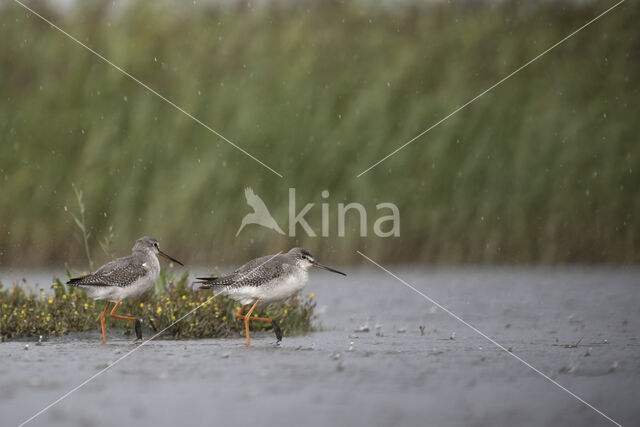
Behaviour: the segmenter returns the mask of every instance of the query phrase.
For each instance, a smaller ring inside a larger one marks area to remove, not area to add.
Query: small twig
[[[98,241],[103,251],[107,257],[113,258],[112,250],[111,250],[113,242],[115,236],[113,230],[113,225],[110,225],[109,228],[108,233],[103,239]]]
[[[91,234],[87,232],[85,218],[85,207],[83,201],[83,194],[81,190],[78,190],[74,184],[72,184],[73,189],[76,196],[77,202],[79,206],[80,212],[80,218],[79,218],[71,212],[70,213],[74,220],[77,226],[82,233],[84,244],[85,251],[89,264],[90,271],[93,272],[94,266],[90,251],[89,243],[88,242],[90,235]]]
[[[565,348],[575,348],[579,347],[580,344],[584,337],[581,337],[578,341],[573,344],[563,344],[561,345],[557,344],[553,344],[553,346],[561,346]]]

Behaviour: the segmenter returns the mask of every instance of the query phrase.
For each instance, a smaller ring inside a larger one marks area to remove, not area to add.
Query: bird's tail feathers
[[[82,279],[87,276],[80,276],[82,277],[71,278],[65,283],[72,286],[77,286],[81,284]]]
[[[197,281],[193,283],[200,285],[198,289],[209,289],[214,288],[214,287],[223,285],[223,283],[215,283],[221,279],[222,278],[215,276],[211,277],[196,277]]]

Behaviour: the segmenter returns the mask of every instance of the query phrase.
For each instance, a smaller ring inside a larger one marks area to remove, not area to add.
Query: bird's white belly
[[[235,288],[229,288],[220,293],[228,296],[244,305],[252,304],[257,300],[264,304],[285,300],[290,297],[295,295],[304,288],[308,279],[307,271],[302,271],[288,276],[284,279],[277,279],[259,286],[246,286]]]
[[[153,287],[156,278],[148,276],[142,277],[130,285],[126,286],[107,286],[97,287],[99,286],[82,287],[86,292],[89,297],[98,300],[105,300],[113,302],[123,299],[138,297]]]

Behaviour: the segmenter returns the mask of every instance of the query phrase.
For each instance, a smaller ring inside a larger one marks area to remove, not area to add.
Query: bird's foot
[[[281,329],[275,320],[272,320],[272,324],[274,332],[276,336],[278,344],[282,339],[282,333]]]
[[[142,334],[141,321],[138,319],[136,319],[134,326],[135,331],[136,335],[136,340],[142,340]]]

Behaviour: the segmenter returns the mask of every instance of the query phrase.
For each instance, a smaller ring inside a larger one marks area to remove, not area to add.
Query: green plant
[[[110,258],[114,258],[114,253],[113,255],[112,247],[115,236],[113,229],[113,225],[109,225],[107,234],[101,239],[103,240],[99,240],[99,244],[106,256]]]
[[[155,333],[168,328],[162,337],[176,339],[210,338],[244,334],[244,323],[234,317],[238,306],[234,301],[222,296],[211,299],[212,294],[207,291],[194,290],[188,286],[188,273],[176,279],[171,272],[164,271],[162,275],[164,293],[151,292],[137,300],[124,300],[118,312],[137,317]],[[19,337],[45,335],[60,335],[91,330],[99,330],[99,319],[105,302],[92,300],[82,291],[72,287],[65,287],[60,280],[54,280],[48,293],[43,287],[36,291],[30,290],[16,284],[5,290],[0,283],[0,334],[3,340]],[[256,311],[256,316],[271,316],[279,321],[285,336],[313,331],[315,300],[311,294],[305,298],[294,298],[287,302],[267,307],[259,307]],[[108,318],[108,328],[124,328],[126,335],[131,332],[131,323]],[[266,331],[269,327],[261,323],[251,324],[253,330]],[[186,315],[182,321],[175,321]]]
[[[89,242],[89,238],[91,234],[87,229],[85,218],[85,206],[83,200],[83,192],[76,187],[75,184],[72,184],[73,189],[75,194],[77,203],[79,208],[79,217],[74,214],[73,212],[69,211],[69,213],[73,218],[76,225],[81,232],[81,235],[83,240],[85,252],[89,265],[90,272],[93,272],[94,268],[94,264],[91,256],[91,252]]]
[[[382,262],[481,263],[640,262],[640,103],[639,6],[626,2],[360,178],[356,175],[604,10],[603,2],[403,2],[392,7],[337,1],[295,2],[255,9],[199,2],[197,7],[184,8],[161,2],[130,1],[116,15],[101,2],[75,2],[73,14],[37,2],[38,11],[226,137],[284,175],[282,180],[19,7],[3,7],[0,31],[0,183],[0,264],[58,264],[85,249],[68,236],[78,231],[60,206],[74,196],[69,182],[82,183],[87,221],[95,237],[112,225],[119,232],[112,251],[126,254],[142,228],[189,262],[235,264],[297,245],[309,248],[319,259],[362,262],[355,250],[366,244],[367,254]],[[299,227],[295,240],[254,225],[235,236],[243,216],[250,211],[242,192],[250,184],[282,228],[287,230],[287,188],[296,186],[298,205],[316,203],[306,218],[319,235],[321,203],[330,203],[330,238],[308,237]],[[345,237],[336,237],[336,203],[362,202],[371,217],[377,202],[394,202],[401,212],[401,238],[380,239],[349,232],[357,227],[357,214],[347,216]],[[99,243],[93,238],[88,240],[94,257]]]

